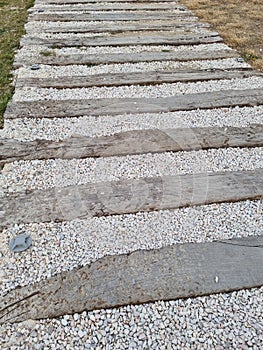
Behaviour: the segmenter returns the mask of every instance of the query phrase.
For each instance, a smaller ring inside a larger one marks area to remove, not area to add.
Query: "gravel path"
[[[4,296],[9,291],[19,286],[24,286],[91,263],[102,257],[128,253],[141,249],[155,249],[174,244],[212,242],[217,240],[262,235],[263,217],[263,199],[213,204],[169,210],[82,219],[74,219],[74,213],[64,222],[16,224],[4,228],[0,237],[0,295]],[[0,348],[13,350],[20,349],[67,349],[122,350],[241,349],[263,349],[263,287],[199,297],[104,309],[38,321],[30,320],[17,324],[0,325]],[[225,148],[186,152],[133,155],[118,157],[60,160],[46,160],[22,161],[6,164],[0,173],[0,197],[32,190],[117,180],[180,174],[208,173],[222,171],[250,170],[263,168],[263,147],[248,148]],[[130,114],[111,116],[41,119],[37,118],[5,120],[4,130],[0,130],[0,139],[13,138],[23,141],[40,139],[59,141],[74,135],[83,135],[94,137],[132,130],[192,127],[235,126],[243,127],[253,124],[263,124],[263,105],[246,107],[239,107],[159,113]],[[14,81],[27,77],[47,78],[116,73],[163,71],[175,71],[179,69],[217,69],[246,68],[251,67],[239,57],[235,58],[194,60],[185,62],[175,61],[160,61],[133,63],[90,65],[41,65],[33,71],[31,63],[37,64],[40,57],[51,55],[62,57],[73,55],[125,54],[155,52],[173,52],[177,53],[222,51],[230,48],[222,43],[189,45],[143,45],[115,47],[108,46],[51,48],[35,45],[22,47],[17,53],[16,58],[29,60],[23,66],[14,71]],[[15,89],[13,101],[65,100],[89,98],[160,97],[229,89],[233,90],[263,88],[263,75],[242,79],[136,86],[100,87],[65,89],[21,87]],[[53,22],[32,20],[26,24],[26,36],[30,37],[66,39],[76,37],[112,36],[110,33],[66,33],[64,30],[75,26],[92,28],[115,25],[115,21]],[[30,13],[71,13],[74,6],[74,14],[83,13],[80,5],[47,5],[44,0],[38,0]],[[10,251],[8,244],[11,238],[23,233],[29,234],[33,241],[32,247],[24,252],[15,254]],[[208,33],[210,28],[190,27],[192,33]],[[47,28],[63,28],[64,32],[46,33]],[[117,21],[119,25],[142,23],[142,21]],[[196,17],[188,15],[187,22],[198,23]],[[151,20],[152,25],[166,21]],[[184,11],[168,10],[169,14]],[[104,12],[91,10],[95,15]],[[172,5],[181,6],[176,0]],[[117,9],[106,13],[118,13]],[[127,14],[135,12],[126,9]]]

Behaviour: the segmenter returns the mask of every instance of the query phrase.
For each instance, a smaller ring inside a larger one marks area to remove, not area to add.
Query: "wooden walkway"
[[[210,243],[180,244],[149,251],[141,250],[128,254],[105,257],[87,266],[68,272],[64,272],[35,284],[10,291],[0,301],[0,323],[52,317],[81,311],[154,301],[190,297],[259,286],[263,285],[263,236],[253,236],[244,238],[217,241]],[[238,57],[238,53],[229,48],[214,50],[192,50],[191,46],[221,43],[222,38],[205,24],[201,23],[177,1],[167,0],[140,1],[124,0],[89,1],[85,0],[37,0],[29,15],[29,22],[39,22],[39,27],[29,29],[21,41],[22,50],[42,47],[48,54],[40,54],[36,59],[31,55],[17,55],[14,67],[29,69],[34,64],[58,67],[85,65],[118,64],[146,62],[187,62],[215,60]],[[215,203],[263,199],[263,169],[244,171],[231,171],[145,178],[140,179],[90,183],[83,185],[18,192],[1,198],[0,211],[2,228],[21,223],[62,222],[67,220],[66,212],[81,203],[77,218],[155,211]],[[7,138],[0,139],[0,166],[22,160],[73,159],[134,155],[138,154],[233,148],[255,148],[263,146],[263,124],[252,124],[246,127],[204,127],[132,130],[99,137],[73,136],[59,141],[40,139],[30,141]],[[68,118],[129,115],[135,119],[143,113],[165,113],[177,111],[205,110],[263,105],[263,90],[252,86],[248,89],[228,89],[155,97],[92,98],[10,101],[4,119],[9,120]],[[16,81],[16,89],[37,88],[63,90],[102,87],[141,86],[159,86],[163,84],[229,81],[263,76],[250,68],[230,68],[224,69],[185,69],[140,71],[120,73],[44,77],[20,76]],[[88,53],[87,48],[108,47],[153,47],[153,50],[114,53]],[[62,48],[83,49],[82,53],[66,51],[63,55],[57,55],[56,50]],[[83,3],[82,13],[74,5]],[[169,47],[181,47],[182,51],[173,50]],[[105,188],[111,188],[111,193],[105,193]],[[73,196],[76,189],[80,196]],[[44,21],[52,22],[46,27]]]

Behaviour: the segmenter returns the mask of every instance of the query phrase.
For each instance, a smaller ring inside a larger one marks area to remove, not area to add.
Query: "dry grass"
[[[190,10],[191,8],[201,20],[212,24],[215,30],[219,32],[221,36],[228,45],[237,49],[245,60],[249,62],[253,67],[262,71],[263,73],[263,0],[181,0]]]
[[[24,32],[24,25],[27,15],[27,9],[33,4],[33,0],[0,0],[0,128],[2,125],[3,121],[2,117],[7,104],[12,95],[13,90],[11,82],[12,82],[12,77],[11,70],[15,51],[18,47],[20,38]]]

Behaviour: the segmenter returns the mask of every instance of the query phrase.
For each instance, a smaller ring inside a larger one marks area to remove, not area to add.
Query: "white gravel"
[[[167,152],[152,154],[132,155],[117,157],[76,159],[68,160],[59,159],[51,160],[16,161],[12,163],[6,164],[0,175],[0,195],[8,194],[33,189],[57,188],[72,185],[78,185],[91,182],[94,183],[104,181],[114,181],[126,179],[138,179],[144,177],[150,177],[180,174],[185,174],[208,173],[222,171],[232,171],[251,170],[259,168],[263,168],[263,148],[260,147],[256,148],[237,148],[215,149],[186,152]]]
[[[171,61],[163,61],[143,62],[135,63],[113,64],[108,64],[95,66],[79,65],[60,66],[40,65],[40,70],[33,70],[29,67],[24,67],[20,68],[16,71],[17,79],[24,77],[27,78],[31,77],[46,78],[51,78],[67,76],[90,75],[100,74],[119,73],[142,72],[162,70],[169,71],[173,71],[179,69],[213,69],[217,68],[221,69],[240,68],[246,68],[250,66],[244,62],[238,62],[235,58],[230,59],[212,60],[205,60],[185,62]]]
[[[19,324],[0,326],[0,331],[3,336],[0,342],[2,349],[20,350],[35,349],[62,349],[123,350],[166,350],[185,349],[200,350],[249,349],[260,350],[263,346],[263,324],[262,320],[263,308],[263,287],[241,291],[175,301],[160,302],[102,310],[79,314],[67,315],[59,319],[35,321],[30,320]]]
[[[20,118],[12,120],[6,119],[4,124],[4,128],[0,130],[0,137],[5,138],[14,138],[20,140],[32,140],[36,139],[61,140],[74,135],[84,135],[92,137],[108,135],[131,130],[150,129],[157,128],[161,129],[170,128],[195,127],[228,126],[244,127],[254,123],[263,124],[263,106],[257,106],[253,107],[245,107],[223,108],[207,110],[199,110],[175,112],[153,114],[153,113],[135,115],[104,116],[98,117],[86,116],[75,118],[56,118],[52,119],[46,118]]]
[[[242,90],[254,88],[263,88],[263,76],[259,76],[241,79],[234,79],[215,81],[209,81],[189,83],[167,83],[156,85],[138,86],[138,85],[114,87],[100,87],[84,88],[66,89],[44,88],[27,87],[16,89],[13,98],[14,101],[26,101],[57,100],[84,99],[111,98],[156,98],[187,94],[226,90]]]
[[[195,51],[199,52],[205,50],[222,50],[226,49],[230,50],[228,46],[222,43],[216,43],[212,44],[190,45],[171,46],[165,45],[152,45],[118,46],[107,46],[87,47],[77,48],[71,47],[59,48],[53,50],[56,55],[79,54],[89,54],[122,53],[129,53],[152,52],[166,50],[174,52],[191,51],[195,52]],[[37,56],[43,51],[51,51],[50,47],[42,45],[34,45],[22,47],[19,51],[16,56],[17,58],[24,57],[31,57],[37,59]]]
[[[0,276],[0,295],[19,285],[26,285],[54,275],[62,271],[70,270],[78,266],[83,266],[92,262],[103,256],[126,253],[139,249],[155,249],[171,244],[193,242],[208,242],[221,239],[228,239],[236,237],[243,237],[262,234],[263,216],[263,202],[258,200],[233,203],[225,203],[152,212],[89,218],[82,220],[74,220],[74,217],[67,217],[68,221],[60,223],[37,223],[13,225],[3,230],[0,248],[2,255],[0,262]],[[27,251],[17,254],[10,252],[8,245],[9,239],[23,232],[30,235],[33,241],[32,247]]]

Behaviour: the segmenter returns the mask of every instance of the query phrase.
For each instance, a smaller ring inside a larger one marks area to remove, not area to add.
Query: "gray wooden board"
[[[254,106],[263,104],[263,89],[250,89],[248,90],[226,90],[193,94],[179,95],[161,98],[116,98],[94,99],[62,100],[57,100],[54,104],[54,100],[44,101],[12,102],[9,103],[5,112],[5,118],[10,119],[27,117],[30,118],[43,118],[87,116],[115,115],[149,113],[168,112],[184,110],[205,109],[209,109],[222,107],[241,106]]]
[[[263,236],[252,236],[252,237],[224,240],[207,243],[191,243],[177,244],[153,250],[138,250],[127,254],[106,256],[88,265],[68,272],[64,272],[40,282],[13,290],[0,299],[0,323],[11,322],[19,322],[29,319],[39,319],[50,318],[97,309],[106,308],[164,300],[193,297],[254,287],[259,287],[263,285]]]
[[[42,50],[45,52],[50,52],[50,56],[40,55],[36,57],[20,56],[15,58],[14,66],[19,67],[27,64],[31,64],[35,63],[53,65],[94,65],[116,63],[136,63],[141,62],[164,61],[180,61],[203,60],[221,59],[228,58],[238,57],[238,53],[233,50],[205,50],[199,51],[186,50],[183,52],[152,52],[130,53],[111,53],[96,55],[98,54],[89,54],[85,53],[81,54],[61,55],[56,55],[54,51],[47,48]]]
[[[186,34],[176,35],[176,33],[166,32],[160,34],[152,32],[151,34],[140,33],[136,33],[132,35],[123,35],[119,34],[102,37],[102,36],[85,37],[79,38],[70,37],[65,40],[65,38],[48,38],[46,39],[38,37],[25,36],[20,42],[21,46],[36,45],[44,45],[58,48],[61,47],[105,46],[118,46],[141,45],[172,45],[176,46],[183,45],[197,45],[201,44],[222,42],[222,38],[217,35],[219,34],[214,32],[203,34]]]
[[[25,77],[16,79],[16,88],[28,86],[33,87],[51,87],[59,89],[70,88],[92,87],[95,86],[110,86],[133,85],[145,85],[150,84],[152,85],[165,83],[188,82],[212,80],[245,78],[253,76],[263,76],[260,72],[250,69],[225,69],[195,70],[160,71],[133,72],[129,73],[98,74],[81,76],[67,76],[43,78],[33,77],[27,78]]]
[[[87,4],[91,4],[98,3],[96,4],[105,3],[123,3],[121,2],[128,3],[134,3],[138,4],[143,3],[161,3],[159,2],[166,3],[170,3],[170,2],[174,3],[178,3],[181,1],[175,0],[138,0],[89,0],[44,0],[46,1],[40,0],[36,0],[35,3],[37,5],[57,4],[59,5],[76,4],[82,4],[80,3]]]
[[[163,2],[147,2],[139,3],[141,2],[135,3],[129,2],[127,3],[123,2],[121,3],[115,2],[107,3],[109,2],[101,3],[88,3],[84,2],[81,7],[73,5],[69,8],[68,6],[62,6],[58,4],[46,4],[42,7],[38,6],[37,7],[33,7],[28,11],[31,13],[35,13],[39,11],[39,9],[50,12],[65,12],[71,11],[69,12],[80,11],[102,11],[125,10],[132,10],[145,11],[149,10],[153,11],[168,10],[175,10],[189,13],[188,14],[192,12],[188,10],[180,5],[176,3],[174,4],[170,2],[167,3]]]
[[[193,18],[193,16],[189,15],[189,12],[179,12],[157,11],[141,11],[141,13],[138,11],[128,12],[112,12],[104,11],[106,12],[95,13],[97,12],[75,13],[65,13],[61,12],[53,13],[47,13],[43,12],[39,13],[33,13],[29,14],[28,19],[30,21],[50,21],[48,22],[57,21],[108,21],[121,21],[138,20],[161,19],[176,19],[183,18],[181,19]]]
[[[12,139],[0,139],[0,165],[9,162],[21,160],[46,159],[53,159],[58,158],[65,159],[93,157],[102,157],[149,153],[172,151],[186,151],[215,148],[238,147],[263,147],[263,125],[253,125],[248,127],[210,127],[198,128],[166,129],[160,130],[156,129],[140,130],[135,130],[94,138],[83,136],[73,136],[67,139],[60,141],[38,140],[25,142]]]
[[[92,183],[81,185],[74,185],[61,188],[52,188],[44,190],[30,190],[24,193],[12,194],[1,198],[0,209],[0,227],[5,227],[11,224],[29,223],[36,222],[67,221],[75,219],[83,219],[87,217],[134,213],[141,211],[147,211],[173,209],[188,206],[259,199],[263,198],[263,168],[251,171],[242,171],[193,174],[146,178],[110,182]]]
[[[170,20],[164,21],[157,20],[153,21],[137,21],[137,24],[128,22],[124,24],[109,24],[105,23],[102,26],[99,21],[97,25],[93,24],[91,27],[90,22],[82,22],[82,25],[63,26],[61,21],[57,23],[53,22],[51,23],[54,25],[42,26],[31,28],[27,28],[27,33],[34,34],[38,32],[53,33],[101,33],[103,32],[114,33],[132,31],[144,31],[148,30],[169,31],[181,28],[189,32],[191,29],[206,28],[210,27],[210,25],[206,23],[202,23],[194,21],[188,21],[190,22],[182,21]],[[64,22],[68,24],[70,22]]]

